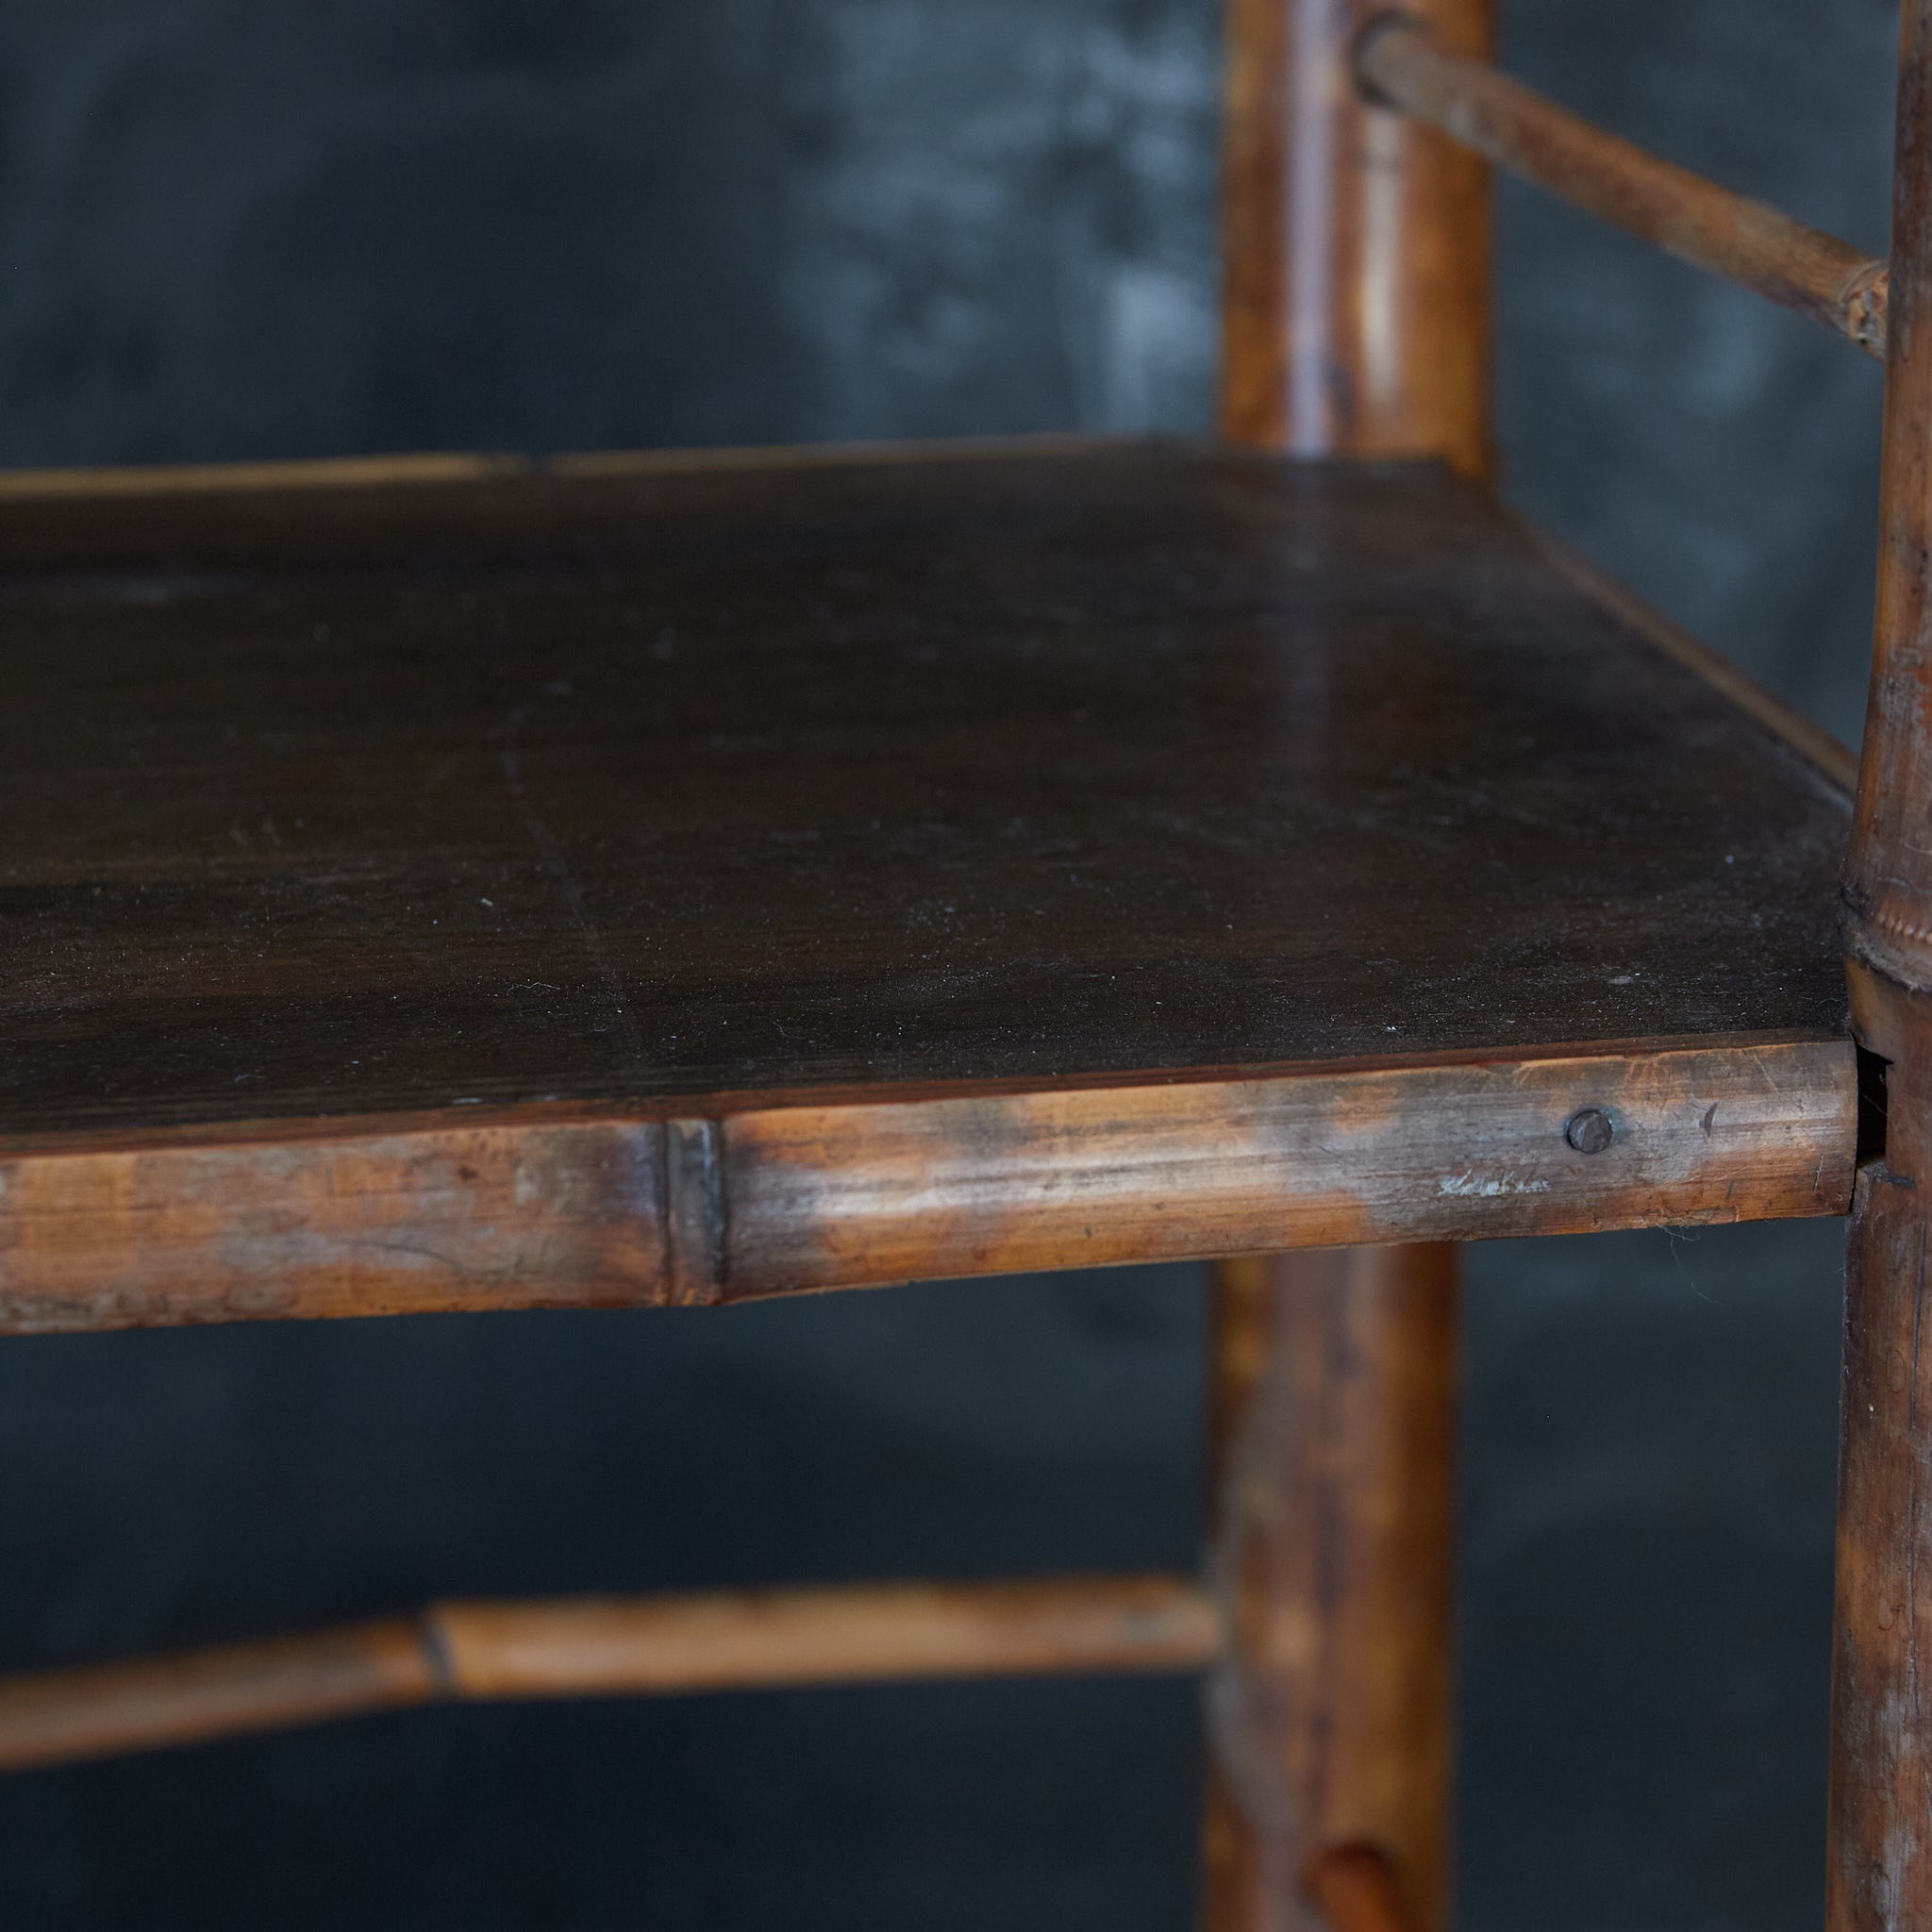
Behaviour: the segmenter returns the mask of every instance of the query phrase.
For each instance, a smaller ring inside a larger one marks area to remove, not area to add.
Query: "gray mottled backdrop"
[[[1207,424],[1215,348],[1216,0],[18,0],[0,10],[0,462],[67,464],[480,445],[541,448]],[[96,1657],[402,1607],[432,1594],[1190,1562],[1199,1536],[1200,1282],[1177,1270],[922,1290],[726,1315],[506,1319],[18,1341],[0,1346],[0,1668]],[[1197,1746],[1187,1688],[1074,1684],[432,1713],[13,1780],[0,1787],[0,1925],[113,1927],[1179,1927],[1191,1915]],[[1467,1316],[1461,1920],[1468,1928],[1800,1928],[1819,1915],[1840,1230],[1823,1225],[1476,1250]],[[1847,737],[1857,730],[1874,535],[1877,372],[1841,345],[1513,190],[1502,199],[1501,425],[1512,497]],[[1512,0],[1511,64],[1608,123],[1875,247],[1884,236],[1895,9],[1890,0]]]

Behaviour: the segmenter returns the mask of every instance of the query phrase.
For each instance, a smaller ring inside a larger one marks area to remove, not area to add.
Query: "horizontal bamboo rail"
[[[0,1772],[175,1745],[435,1702],[597,1695],[646,1695],[884,1680],[1051,1674],[1180,1672],[1213,1662],[1224,1646],[1221,1613],[1200,1586],[1180,1578],[1132,1576],[973,1585],[893,1585],[433,1606],[421,1615],[177,1655],[0,1678]]]
[[[1489,63],[1452,52],[1424,25],[1396,14],[1373,24],[1357,48],[1357,76],[1371,96],[1406,112],[1523,177],[1684,259],[1734,280],[1840,332],[1876,358],[1884,357],[1889,287],[1887,264],[1757,200],[1735,192],[1611,135],[1499,73]]]

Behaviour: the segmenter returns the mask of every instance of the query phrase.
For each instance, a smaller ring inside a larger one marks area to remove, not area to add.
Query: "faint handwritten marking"
[[[1526,1179],[1509,1174],[1498,1176],[1481,1176],[1469,1170],[1460,1175],[1441,1178],[1439,1185],[1442,1195],[1489,1198],[1516,1194],[1536,1194],[1549,1191],[1549,1182],[1541,1179]]]

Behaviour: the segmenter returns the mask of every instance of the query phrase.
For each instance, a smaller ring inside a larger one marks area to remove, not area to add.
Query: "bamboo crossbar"
[[[1373,25],[1358,45],[1357,74],[1366,91],[1507,170],[1687,261],[1720,275],[1840,332],[1876,358],[1884,358],[1889,291],[1887,264],[1757,200],[1737,193],[1604,131],[1498,72],[1491,63],[1455,53],[1425,25],[1393,14]]]
[[[1185,1672],[1211,1663],[1223,1650],[1222,1617],[1209,1596],[1192,1581],[1156,1575],[967,1585],[920,1584],[710,1592],[681,1595],[437,1604],[419,1615],[206,1650],[0,1678],[0,1772],[153,1749],[428,1703],[596,1695],[646,1695],[885,1680],[1054,1674]]]

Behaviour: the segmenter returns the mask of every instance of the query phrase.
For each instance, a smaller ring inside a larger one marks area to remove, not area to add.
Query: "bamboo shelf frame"
[[[1214,1371],[1227,1595],[1162,1576],[435,1605],[416,1618],[0,1681],[0,1770],[17,1770],[426,1703],[1064,1672],[1217,1672],[1207,1853],[1210,1932],[1436,1932],[1446,1902],[1455,1273],[1447,1239],[1854,1210],[1834,1698],[1832,1927],[1904,1931],[1932,1914],[1932,1840],[1905,1829],[1932,1773],[1932,1727],[1898,1693],[1921,1675],[1911,1566],[1927,1535],[1932,1333],[1923,1263],[1932,1176],[1932,869],[1920,830],[1932,809],[1931,498],[1932,0],[1906,0],[1894,241],[1890,264],[1608,135],[1495,71],[1488,0],[1418,0],[1411,11],[1233,0],[1225,439],[1329,458],[1430,457],[1478,482],[1489,469],[1486,159],[1840,332],[1889,366],[1879,658],[1846,897],[1857,1040],[1891,1067],[1889,1141],[1860,1133],[1856,1054],[1834,1002],[1758,1027],[1524,1033],[1401,1054],[1239,1052],[1255,1001],[1224,1000],[1229,1051],[1156,1066],[1101,1044],[1075,1075],[996,1070],[976,1040],[952,1064],[850,1086],[695,1085],[641,1100],[521,1074],[501,1095],[249,1118],[173,1094],[148,1120],[96,1121],[88,1068],[51,1053],[46,1117],[0,1139],[0,1186],[24,1230],[0,1284],[0,1325],[19,1330],[496,1306],[690,1305],[929,1275],[1289,1247],[1313,1250],[1221,1269]],[[487,525],[514,489],[556,527],[561,501],[626,526],[672,465],[623,457],[547,466],[440,457],[417,462],[0,481],[13,563],[56,579],[83,560],[101,502],[121,500],[117,527],[176,559],[175,514],[216,499],[222,540],[299,553],[321,496],[379,534],[406,479],[442,542],[480,503]],[[1611,617],[1784,741],[1813,779],[1843,789],[1849,757],[1576,565],[1493,520],[1475,548],[1557,638]],[[822,457],[684,459],[693,530],[712,485],[769,498],[774,558],[797,548],[781,471],[818,518],[841,486]],[[608,991],[621,979],[526,772],[524,702],[489,773],[559,881]],[[1007,500],[958,474],[942,487],[976,509],[922,533],[1001,527],[1029,500],[1062,503],[1079,451],[1043,486],[997,450],[978,453]],[[1463,517],[1433,594],[1454,603],[1476,526],[1432,485],[1408,484],[1410,517],[1430,542]],[[1476,647],[1494,598],[1475,597],[1452,647],[1474,718],[1499,704]],[[1225,450],[1185,484],[1201,503],[1259,498]],[[1305,528],[1340,526],[1361,482],[1336,471]],[[913,458],[889,478],[889,515],[935,484]],[[1588,618],[1525,572],[1531,551],[1594,610]],[[1096,513],[1122,494],[1112,455],[1090,467]],[[1192,582],[1241,560],[1210,528]],[[1128,520],[1103,588],[1150,547]],[[1516,958],[1466,965],[1465,982],[1521,969]],[[1380,618],[1333,655],[1358,664]],[[919,764],[881,738],[877,772]],[[567,812],[584,744],[552,792]],[[1117,725],[1135,691],[1098,687]],[[1020,553],[1077,548],[1036,529]],[[1396,874],[1348,879],[1363,904]],[[591,1038],[587,1003],[558,1038]],[[152,1058],[175,1053],[178,1008]]]
[[[1830,907],[1850,800],[1818,740],[1575,571],[1473,486],[1423,465],[1302,464],[1214,443],[1067,442],[957,452],[609,458],[591,464],[176,478],[13,495],[0,529],[22,658],[0,738],[17,789],[0,859],[36,895],[0,935],[19,1040],[0,1108],[0,1330],[24,1331],[525,1307],[684,1306],[1025,1269],[1843,1212],[1856,1160],[1856,1077]],[[447,686],[479,622],[503,629],[491,677]],[[193,568],[179,595],[144,605],[112,587]],[[233,739],[208,743],[205,694],[217,674]],[[687,642],[661,659],[636,643],[642,614]],[[1619,1124],[1600,1150],[1567,1138],[1582,1111]],[[327,704],[314,690],[315,630],[332,638]],[[938,675],[900,640],[948,638]],[[99,767],[131,729],[142,755]]]

